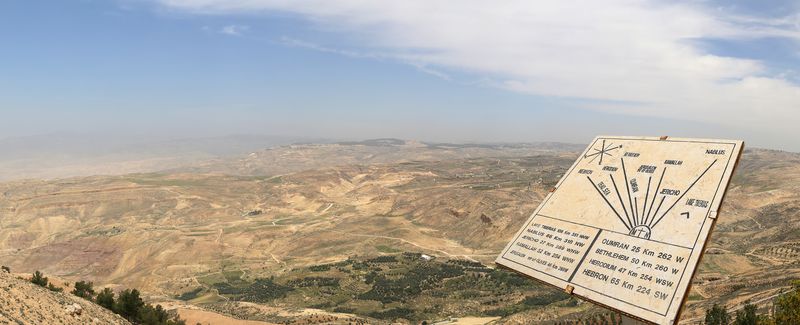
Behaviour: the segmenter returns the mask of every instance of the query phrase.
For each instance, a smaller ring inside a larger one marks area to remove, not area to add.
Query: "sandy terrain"
[[[90,280],[98,286],[139,287],[150,300],[168,300],[198,287],[208,287],[232,272],[241,272],[244,280],[283,274],[297,267],[341,261],[353,255],[372,256],[411,250],[437,256],[489,263],[574,159],[574,153],[532,151],[527,148],[427,148],[412,142],[400,151],[384,146],[313,145],[291,146],[261,151],[234,161],[218,161],[181,172],[82,177],[56,180],[29,180],[0,183],[0,265],[8,265],[16,272],[40,271],[69,281]],[[706,256],[697,275],[685,315],[693,318],[714,302],[738,304],[741,297],[761,298],[800,276],[796,263],[800,255],[800,155],[766,150],[746,151],[734,178],[709,246],[715,252]],[[275,175],[277,164],[287,168],[304,159],[314,162],[295,166],[299,171]],[[484,157],[505,150],[512,152],[496,158]],[[464,158],[474,154],[485,158]]]

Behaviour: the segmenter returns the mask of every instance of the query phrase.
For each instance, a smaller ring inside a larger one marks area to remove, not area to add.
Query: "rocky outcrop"
[[[130,323],[119,316],[91,302],[68,293],[54,292],[36,285],[5,272],[0,272],[0,324],[116,324],[121,325]]]

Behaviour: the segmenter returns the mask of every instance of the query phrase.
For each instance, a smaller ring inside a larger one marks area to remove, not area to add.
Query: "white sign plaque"
[[[675,138],[602,136],[596,138],[571,167],[497,258],[496,263],[639,319],[659,324],[672,324],[676,323],[691,281],[718,213],[720,205],[743,146],[743,141]]]

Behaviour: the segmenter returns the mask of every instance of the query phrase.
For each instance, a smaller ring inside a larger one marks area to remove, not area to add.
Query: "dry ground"
[[[167,301],[201,283],[214,281],[236,271],[245,279],[285,273],[296,267],[338,261],[354,255],[372,256],[414,250],[434,255],[489,263],[575,158],[576,152],[522,148],[433,147],[416,143],[404,143],[402,150],[385,145],[306,145],[267,150],[235,160],[215,161],[173,172],[73,178],[47,181],[31,180],[0,183],[0,263],[22,273],[39,269],[71,281],[88,280],[115,287],[140,287],[152,300]],[[761,300],[800,276],[800,154],[748,149],[736,174],[689,299],[685,319],[696,318],[713,301],[738,305],[746,298]],[[485,154],[510,151],[493,159]]]

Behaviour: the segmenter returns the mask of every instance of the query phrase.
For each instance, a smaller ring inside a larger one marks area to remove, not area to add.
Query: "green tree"
[[[114,309],[115,302],[114,293],[110,288],[105,288],[100,292],[98,293],[95,300],[97,304],[106,308],[110,310]]]
[[[35,284],[43,287],[47,287],[48,283],[48,278],[43,276],[44,275],[38,270],[34,272],[30,281]]]
[[[758,325],[758,318],[756,314],[757,308],[748,301],[747,300],[744,307],[736,312],[736,318],[734,322],[735,325]]]
[[[178,316],[170,317],[169,313],[160,305],[154,306],[143,301],[137,289],[127,289],[122,291],[115,300],[113,290],[105,288],[98,293],[95,299],[97,304],[111,310],[135,324],[146,325],[186,325],[184,320],[181,320]],[[91,282],[87,283],[81,281],[81,287],[86,287],[91,290]],[[80,286],[76,282],[76,289]]]
[[[92,299],[95,293],[92,282],[79,281],[75,282],[73,291],[72,292],[74,295],[90,300]]]
[[[776,325],[776,324],[773,318],[769,315],[758,315],[757,318],[757,323],[755,324],[762,325]]]
[[[779,325],[800,324],[800,282],[796,281],[792,284],[794,285],[794,290],[779,297],[775,304],[775,316],[774,314],[775,323]]]
[[[185,321],[177,317],[171,318],[167,311],[163,309],[162,305],[157,305],[154,307],[150,304],[145,304],[139,311],[139,323],[143,325],[185,325]]]
[[[62,292],[63,290],[64,289],[60,287],[56,287],[53,283],[49,283],[47,286],[48,289],[55,292]]]
[[[714,304],[712,308],[706,311],[705,321],[705,325],[728,325],[730,322],[730,318],[725,308],[716,304]]]
[[[139,313],[140,309],[144,306],[144,303],[140,296],[139,290],[135,289],[126,289],[120,293],[117,300],[115,304],[114,311],[125,318],[134,322],[138,320]]]
[[[165,324],[168,319],[168,315],[162,308],[159,304],[155,309],[149,304],[142,307],[139,311],[138,317],[142,325],[158,325]]]

